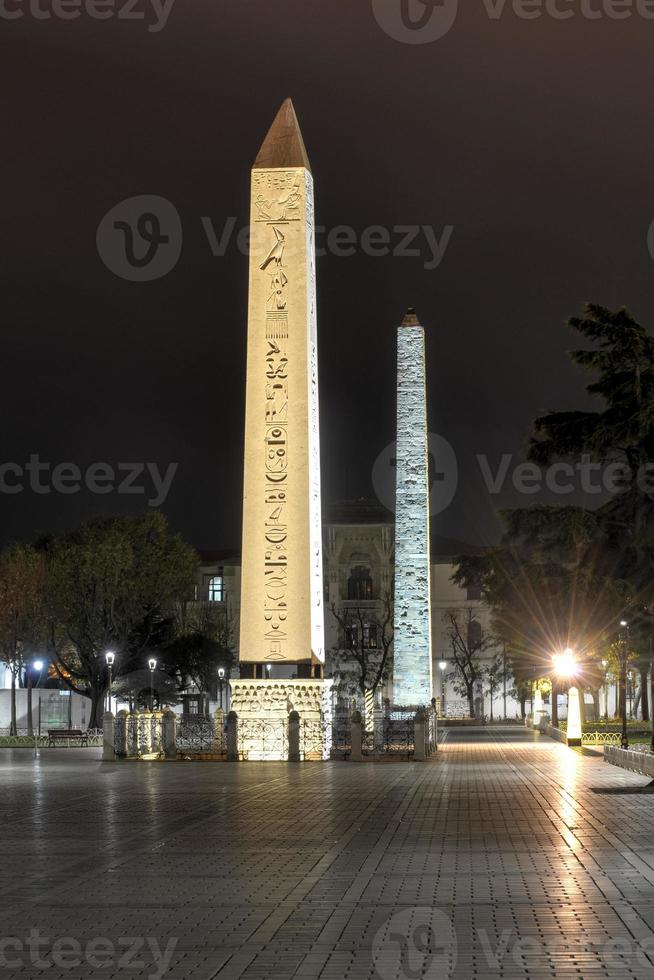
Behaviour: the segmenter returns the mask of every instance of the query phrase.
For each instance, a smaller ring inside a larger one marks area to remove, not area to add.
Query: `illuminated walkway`
[[[592,790],[643,785],[646,780],[604,765],[598,753],[579,754],[539,736],[509,728],[503,730],[450,733],[437,757],[427,764],[229,764],[194,763],[101,765],[94,750],[45,750],[36,764],[27,751],[0,752],[3,854],[0,875],[0,977],[165,977],[231,980],[334,980],[503,977],[654,978],[654,796],[597,793]]]

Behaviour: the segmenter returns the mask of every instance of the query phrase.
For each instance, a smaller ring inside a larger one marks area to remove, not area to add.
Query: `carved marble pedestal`
[[[255,761],[288,760],[288,726],[290,712],[297,711],[300,717],[300,760],[317,761],[330,758],[332,729],[331,706],[333,681],[312,679],[231,680],[231,709],[238,716],[238,746],[240,759]]]

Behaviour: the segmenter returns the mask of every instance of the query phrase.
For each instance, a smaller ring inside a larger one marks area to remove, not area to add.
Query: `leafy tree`
[[[581,316],[569,322],[592,346],[571,352],[573,361],[596,375],[586,391],[598,404],[594,410],[551,412],[535,420],[529,458],[542,465],[585,456],[594,465],[613,464],[619,492],[593,510],[580,507],[530,507],[502,513],[506,531],[500,546],[482,555],[460,559],[455,579],[461,583],[480,583],[494,613],[494,629],[506,643],[513,660],[521,663],[521,673],[537,677],[550,671],[553,651],[574,647],[581,661],[579,687],[592,690],[597,705],[603,674],[600,663],[616,640],[619,620],[626,616],[645,656],[654,624],[654,510],[652,505],[654,462],[654,341],[626,310],[612,311],[590,304]]]
[[[69,687],[91,699],[90,727],[100,727],[102,706],[108,679],[105,657],[107,649],[115,650],[114,678],[143,667],[143,659],[154,646],[170,636],[175,605],[187,600],[193,584],[197,560],[194,552],[179,536],[170,532],[162,514],[155,512],[137,516],[90,520],[73,533],[42,543],[47,562],[48,609],[51,623],[50,640],[52,660],[60,678]]]
[[[226,604],[207,602],[191,602],[178,605],[176,636],[165,651],[165,659],[169,669],[178,677],[179,690],[184,690],[192,683],[200,692],[214,694],[218,684],[218,672],[222,667],[228,679],[235,663],[235,623],[230,609]]]
[[[572,361],[593,373],[595,378],[585,389],[599,404],[596,410],[551,412],[535,420],[529,458],[546,466],[554,460],[585,455],[597,464],[614,464],[619,492],[594,513],[605,554],[605,569],[623,595],[623,614],[629,609],[633,617],[654,627],[654,339],[624,308],[614,312],[592,303],[586,307],[581,317],[572,318],[569,322],[593,346],[571,352]]]
[[[10,735],[17,735],[16,688],[22,671],[27,667],[32,653],[43,643],[45,628],[44,601],[44,564],[41,555],[30,545],[15,543],[5,548],[0,554],[0,658],[9,668],[11,675],[11,710]]]

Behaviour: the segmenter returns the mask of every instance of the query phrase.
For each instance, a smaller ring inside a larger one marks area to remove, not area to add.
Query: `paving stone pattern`
[[[1,752],[2,822],[0,977],[5,978],[164,977],[191,980],[409,980],[453,978],[654,978],[654,796],[624,793],[605,795],[594,790],[643,787],[648,779],[604,764],[600,751],[575,751],[529,731],[506,729],[450,731],[435,758],[425,763],[100,763],[96,750],[44,749],[36,761],[27,749]],[[40,949],[29,948],[30,935],[44,941]]]

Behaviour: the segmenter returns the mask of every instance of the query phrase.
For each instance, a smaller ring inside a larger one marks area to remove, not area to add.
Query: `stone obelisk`
[[[314,208],[312,173],[291,99],[284,101],[262,145],[252,169],[251,196],[242,561],[239,657],[243,684],[234,686],[234,710],[263,703],[266,718],[271,712],[285,722],[289,708],[319,702],[323,692],[324,631],[317,341]],[[300,680],[303,694],[294,698]]]
[[[398,331],[395,551],[394,642],[393,697],[396,706],[428,706],[432,695],[429,479],[429,467],[424,330],[413,309],[409,309]]]

